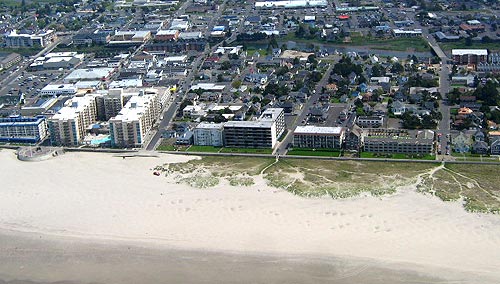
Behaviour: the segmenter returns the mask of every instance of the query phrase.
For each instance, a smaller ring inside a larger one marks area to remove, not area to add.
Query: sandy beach
[[[42,162],[22,162],[17,160],[13,151],[3,149],[0,153],[0,250],[9,252],[0,255],[0,282],[26,277],[39,283],[69,280],[84,283],[138,283],[133,281],[97,274],[95,279],[74,277],[44,272],[43,266],[28,272],[14,268],[22,265],[24,257],[34,264],[38,253],[16,252],[15,247],[63,247],[62,251],[86,252],[90,244],[112,264],[119,263],[118,255],[123,254],[133,264],[134,252],[123,253],[123,247],[132,247],[132,251],[152,250],[147,260],[138,258],[137,262],[146,263],[160,261],[164,258],[163,250],[178,257],[191,253],[191,259],[203,252],[219,260],[209,263],[221,267],[227,267],[224,263],[234,263],[232,255],[237,255],[243,268],[246,261],[257,270],[262,258],[282,264],[282,268],[295,271],[315,259],[309,269],[300,273],[306,279],[322,276],[311,283],[326,282],[336,279],[347,279],[335,283],[373,283],[382,270],[398,279],[408,280],[380,283],[500,283],[500,216],[469,213],[457,202],[444,202],[435,197],[418,193],[410,186],[399,189],[395,195],[379,197],[360,197],[342,200],[327,198],[304,198],[267,186],[263,177],[256,177],[254,185],[247,187],[233,187],[224,182],[210,189],[196,189],[177,183],[170,177],[154,176],[151,169],[164,163],[185,161],[194,157],[171,155],[121,159],[110,154],[94,153],[70,153]],[[339,267],[338,263],[349,263],[352,267],[340,273],[329,266]],[[209,278],[191,283],[231,283],[231,279],[211,282]],[[45,251],[56,264],[57,249]],[[273,279],[253,283],[291,283]],[[83,265],[93,262],[87,259],[75,261],[75,265]],[[405,277],[399,277],[395,271],[405,271]],[[144,273],[152,272],[150,264]],[[153,280],[141,283],[160,283]],[[192,263],[201,267],[203,263]]]

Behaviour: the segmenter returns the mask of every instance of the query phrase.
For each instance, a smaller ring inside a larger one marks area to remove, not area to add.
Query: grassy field
[[[306,149],[296,148],[298,149],[293,149],[287,152],[287,155],[306,156],[314,156],[335,157],[340,157],[342,152],[338,151],[331,151],[320,149],[319,150],[313,149]]]
[[[444,43],[440,43],[440,47],[444,50],[442,51],[447,51],[451,52],[452,49],[489,49],[491,52],[500,51],[500,44],[496,43],[491,43],[473,42],[472,45],[468,46],[465,44],[465,40],[463,38],[462,40],[455,42]]]
[[[272,154],[273,150],[274,149],[264,148],[235,148],[225,147],[219,152],[224,153],[242,153],[261,154]]]
[[[413,155],[397,153],[398,154],[382,154],[367,152],[361,152],[360,155],[361,158],[372,158],[389,159],[387,158],[396,159],[409,159],[430,160],[435,160],[435,156],[429,154],[425,155]]]
[[[200,146],[192,145],[185,151],[190,152],[201,152],[216,153],[220,151],[222,147],[206,146]]]
[[[422,52],[429,51],[430,48],[424,39],[420,37],[412,38],[394,38],[388,39],[374,38],[355,34],[351,36],[351,43],[345,45],[362,46],[370,46],[370,47],[382,50],[389,50],[402,51],[413,50],[418,52]]]
[[[449,164],[432,175],[424,177],[424,182],[419,186],[419,190],[425,192],[433,194],[445,201],[462,201],[466,210],[472,212],[493,213],[500,214],[500,188],[497,175],[500,169],[500,165],[474,165],[474,166],[463,164]]]
[[[424,39],[420,37],[412,38],[395,38],[385,39],[363,36],[358,33],[353,33],[350,37],[352,41],[348,43],[338,42],[328,42],[316,39],[311,40],[301,39],[296,37],[294,33],[290,33],[285,36],[279,38],[280,41],[291,41],[314,44],[320,44],[324,45],[331,44],[342,46],[365,46],[374,49],[385,50],[404,51],[413,50],[419,52],[425,52],[430,50],[430,48]]]

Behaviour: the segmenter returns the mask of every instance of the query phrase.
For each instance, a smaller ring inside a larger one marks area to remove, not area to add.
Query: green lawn
[[[360,155],[361,158],[371,158],[392,159],[409,159],[430,160],[436,160],[435,156],[428,154],[422,156],[420,155],[412,155],[399,153],[391,154],[383,154],[367,152],[362,152]]]
[[[264,148],[226,148],[228,147],[224,148],[219,152],[224,153],[242,153],[261,154],[272,154],[273,150],[274,149]]]
[[[262,56],[266,56],[267,54],[267,50],[265,49],[257,49],[253,47],[249,47],[246,49],[247,55],[248,56],[252,56],[256,53],[259,53],[261,57]]]
[[[338,157],[342,156],[340,151],[323,149],[317,149],[319,150],[313,149],[302,148],[298,148],[296,149],[292,149],[286,153],[288,154],[286,155],[306,156],[313,156],[334,157]]]
[[[216,153],[220,151],[221,149],[221,147],[207,146],[198,146],[194,145],[190,147],[185,151],[190,152],[205,152]]]

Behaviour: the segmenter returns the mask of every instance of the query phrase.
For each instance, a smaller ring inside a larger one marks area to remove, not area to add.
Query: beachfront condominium
[[[257,120],[251,121],[229,121],[224,124],[224,141],[226,147],[261,148],[274,148],[278,142],[278,138],[285,132],[284,108],[269,108],[263,112],[261,116]]]
[[[124,103],[124,98],[123,89],[110,89],[103,91],[97,91],[96,101],[97,107],[98,120],[107,121],[118,114],[123,107]]]
[[[223,146],[224,142],[223,137],[224,123],[211,123],[203,122],[197,125],[194,131],[194,144],[201,146]]]
[[[0,142],[27,143],[36,143],[44,139],[48,134],[48,128],[46,119],[44,116],[28,117],[16,116],[12,116],[7,118],[0,118]]]
[[[67,101],[64,107],[59,110],[55,115],[48,120],[50,135],[50,140],[52,145],[69,146],[78,146],[82,142],[85,135],[86,128],[96,122],[97,114],[95,94],[88,94],[82,97],[75,97]]]
[[[431,154],[433,150],[434,140],[434,132],[430,130],[413,130],[391,129],[363,129],[363,136],[362,140],[364,151],[367,152],[387,154],[399,153],[406,154]]]
[[[162,94],[155,89],[146,89],[148,90],[143,90],[137,95],[132,96],[117,116],[114,117],[109,120],[111,142],[113,147],[140,147],[145,143],[145,139],[159,115],[161,110],[160,103]]]
[[[298,126],[294,132],[293,146],[299,148],[322,149],[340,149],[344,140],[345,132],[344,128],[340,127],[324,127],[309,125],[307,126]]]

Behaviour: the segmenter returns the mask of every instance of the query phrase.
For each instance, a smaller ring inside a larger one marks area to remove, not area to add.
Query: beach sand
[[[79,283],[162,283],[158,279],[169,279],[163,283],[294,283],[291,279],[301,279],[297,283],[381,283],[500,283],[500,216],[466,213],[459,202],[442,202],[438,198],[418,193],[411,187],[402,188],[395,195],[380,197],[360,197],[343,200],[324,198],[307,199],[267,186],[262,177],[257,177],[255,185],[248,187],[233,187],[224,182],[211,189],[195,189],[173,182],[173,178],[153,175],[151,169],[166,162],[182,162],[194,157],[170,155],[124,159],[101,153],[70,153],[44,162],[22,162],[17,160],[13,151],[1,150],[0,155],[0,259],[0,282],[21,279],[39,282],[71,281]]]

